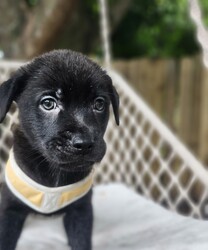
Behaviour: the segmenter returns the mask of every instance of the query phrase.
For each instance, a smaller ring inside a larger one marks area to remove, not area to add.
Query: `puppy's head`
[[[103,158],[106,148],[103,138],[109,117],[109,105],[112,103],[114,113],[117,125],[119,121],[118,109],[119,103],[118,95],[112,84],[111,78],[98,65],[79,53],[66,50],[61,50],[48,53],[36,58],[30,63],[22,67],[14,74],[12,78],[0,85],[0,121],[3,120],[12,102],[16,100],[19,110],[20,129],[30,144],[46,158],[53,163],[79,166],[91,164],[98,162]]]

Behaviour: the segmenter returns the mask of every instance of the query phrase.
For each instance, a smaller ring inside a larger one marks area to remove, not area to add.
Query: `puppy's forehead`
[[[43,77],[40,78],[42,79],[36,79],[39,80],[34,83],[34,84],[38,89],[43,90],[50,90],[54,92],[58,98],[62,98],[64,95],[68,95],[72,93],[76,93],[77,92],[81,94],[82,92],[87,93],[98,92],[103,90],[107,88],[108,84],[105,78],[94,75],[89,74],[88,76],[87,74],[83,75],[81,71],[79,75],[79,76],[72,73],[68,71],[64,71],[60,73],[56,73],[55,78],[53,74],[48,77],[48,71],[46,75],[45,76],[43,71]]]
[[[105,88],[109,82],[109,78],[103,70],[95,63],[90,60],[84,56],[80,54],[72,52],[57,53],[56,56],[52,53],[38,60],[34,61],[33,70],[33,87],[39,88],[43,90],[51,90],[56,93],[57,97],[61,97],[64,95],[68,95],[74,92],[86,93],[89,92],[98,91]],[[34,68],[37,67],[37,69]]]

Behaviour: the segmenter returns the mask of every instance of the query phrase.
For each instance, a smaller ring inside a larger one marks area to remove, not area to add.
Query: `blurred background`
[[[113,65],[129,82],[133,87],[146,101],[160,117],[180,138],[188,147],[204,164],[208,166],[208,74],[202,62],[201,55],[201,49],[196,39],[195,27],[189,17],[187,0],[108,0],[111,49],[113,57]],[[103,57],[101,38],[99,4],[97,0],[87,0],[83,1],[77,0],[18,0],[0,0],[0,60],[20,60],[25,61],[44,52],[54,49],[66,48],[82,52],[101,62]],[[208,27],[208,0],[200,0],[204,18],[204,22]]]

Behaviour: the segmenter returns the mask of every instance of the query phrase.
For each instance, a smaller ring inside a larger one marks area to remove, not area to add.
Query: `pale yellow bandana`
[[[44,186],[35,182],[24,173],[19,167],[16,162],[14,158],[13,151],[11,151],[9,160],[6,167],[5,176],[6,182],[9,188],[15,196],[19,198],[23,202],[30,207],[39,212],[46,214],[54,212],[68,205],[84,196],[91,188],[93,183],[94,168],[89,175],[82,180],[76,183],[65,186],[53,188]]]

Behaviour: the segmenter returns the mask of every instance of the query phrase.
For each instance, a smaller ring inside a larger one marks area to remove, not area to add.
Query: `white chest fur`
[[[29,215],[26,220],[20,237],[17,245],[16,250],[44,250],[48,249],[53,250],[68,250],[70,249],[68,245],[67,238],[63,223],[63,217],[62,215],[58,216],[49,217],[38,215]]]

